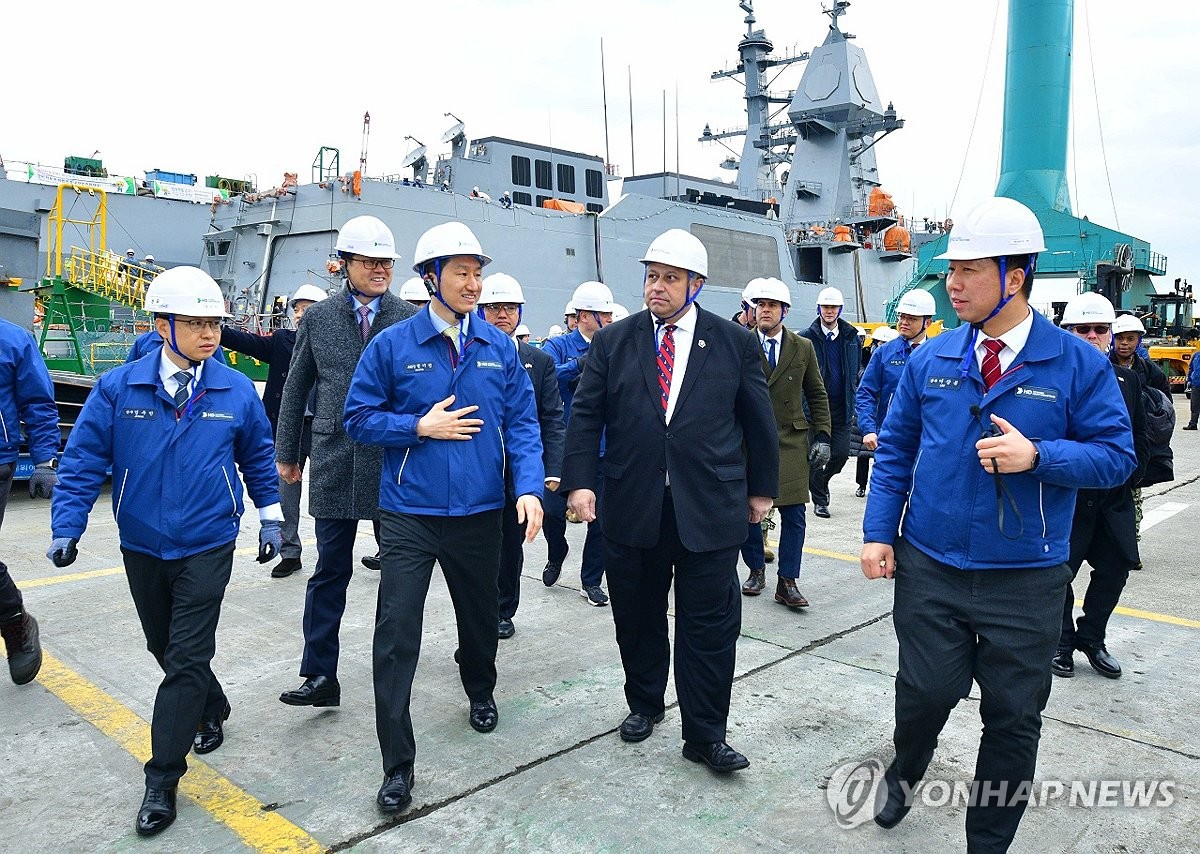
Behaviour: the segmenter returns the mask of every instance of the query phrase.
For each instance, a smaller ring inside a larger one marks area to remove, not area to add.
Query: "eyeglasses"
[[[359,262],[365,269],[383,269],[387,270],[393,268],[395,263],[394,259],[389,259],[365,258],[356,256],[350,259]]]
[[[199,334],[206,330],[210,330],[214,332],[219,332],[223,325],[223,320],[180,319],[176,318],[176,322],[194,333]]]
[[[483,306],[486,311],[490,311],[499,314],[503,313],[514,314],[518,312],[520,308],[519,304],[505,303],[491,303]]]
[[[1083,324],[1074,324],[1071,328],[1074,333],[1085,336],[1093,332],[1100,335],[1110,332],[1111,324],[1097,324],[1093,325]]]

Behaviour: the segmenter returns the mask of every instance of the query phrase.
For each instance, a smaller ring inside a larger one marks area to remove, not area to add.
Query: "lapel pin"
[[[697,346],[700,348],[705,348],[706,344],[705,340],[701,339],[700,338],[697,342]]]

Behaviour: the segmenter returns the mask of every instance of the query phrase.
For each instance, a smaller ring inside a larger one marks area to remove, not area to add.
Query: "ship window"
[[[560,193],[575,195],[575,169],[573,165],[559,163],[557,167],[558,189]]]
[[[536,187],[540,189],[553,190],[551,165],[548,160],[535,160],[535,171]]]
[[[543,195],[538,195],[536,198],[536,206],[540,208],[544,207],[544,203],[552,197]]]
[[[514,204],[529,206],[532,206],[532,198],[529,193],[521,192],[513,192],[512,197]]]
[[[516,186],[530,186],[531,182],[530,161],[528,157],[513,155],[511,159],[512,163],[512,183]]]
[[[824,283],[823,252],[822,247],[817,246],[813,247],[797,247],[797,276],[803,282]]]
[[[585,188],[587,196],[593,198],[603,198],[603,178],[602,174],[599,170],[587,169],[585,172]]]
[[[599,204],[595,203],[587,203],[586,208],[587,211],[595,213],[601,213],[603,210],[603,206]]]

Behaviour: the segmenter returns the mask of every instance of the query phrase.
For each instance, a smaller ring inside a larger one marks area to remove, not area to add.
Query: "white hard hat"
[[[790,290],[784,282],[775,278],[768,277],[766,278],[757,278],[750,281],[743,292],[743,300],[755,304],[761,299],[768,299],[778,301],[789,307],[791,306],[791,297]]]
[[[374,216],[364,215],[349,219],[340,229],[335,246],[336,251],[340,253],[349,253],[369,258],[388,259],[397,259],[402,257],[396,253],[393,234],[386,224]]]
[[[509,303],[524,304],[525,300],[522,289],[518,281],[510,275],[503,273],[495,273],[484,278],[478,304],[482,306],[497,303]]]
[[[1000,196],[986,200],[973,208],[964,219],[953,225],[949,238],[947,252],[935,257],[946,260],[970,260],[1015,255],[1034,254],[1046,251],[1043,232],[1035,214],[1026,206],[1012,199]]]
[[[581,284],[574,291],[571,302],[577,311],[593,311],[605,313],[612,313],[614,304],[613,297],[610,289],[602,283],[594,281],[589,281]]]
[[[896,339],[900,335],[894,328],[887,326],[879,326],[874,329],[870,337],[874,340],[880,343],[885,343]]]
[[[751,287],[753,282],[758,280],[752,280],[743,290],[741,296],[741,302],[746,305],[753,305],[751,294]]]
[[[154,260],[154,256],[148,253],[145,257],[146,262],[147,261],[152,261]]]
[[[614,322],[624,319],[629,316],[629,312],[626,307],[614,302],[612,312]]]
[[[167,270],[155,277],[146,290],[143,307],[146,312],[166,314],[180,314],[196,317],[230,317],[226,310],[224,297],[218,284],[203,270],[190,266],[181,266]]]
[[[135,255],[135,251],[131,248],[126,250],[126,255],[131,255],[129,256]]]
[[[515,337],[527,336],[531,335],[530,329],[524,324],[519,324],[516,328],[514,332]]]
[[[564,316],[569,316],[576,315],[577,313],[572,301],[568,301],[564,308]]]
[[[312,284],[304,284],[297,288],[297,289],[288,302],[289,307],[293,307],[297,301],[304,301],[319,302],[325,299],[327,295],[326,291]]]
[[[844,298],[842,293],[836,288],[832,287],[828,287],[819,292],[816,302],[818,306],[844,306]]]
[[[398,293],[399,297],[413,303],[420,302],[429,302],[430,296],[422,278],[415,276],[408,279],[401,285]]]
[[[692,234],[682,229],[670,229],[653,240],[640,262],[645,263],[659,263],[683,269],[702,277],[707,277],[708,263],[707,252],[702,242]]]
[[[927,291],[919,288],[914,288],[905,293],[901,298],[897,306],[897,312],[909,315],[931,317],[936,313],[936,305],[933,295]]]
[[[1117,334],[1129,332],[1135,332],[1140,335],[1144,335],[1146,330],[1141,320],[1131,314],[1122,314],[1116,318],[1112,326],[1112,334]]]
[[[548,337],[554,337],[562,335],[564,331],[562,327],[556,324],[550,327],[548,331]]]
[[[1063,326],[1092,323],[1099,324],[1112,324],[1115,320],[1115,312],[1110,301],[1101,294],[1094,292],[1086,292],[1073,297],[1067,302],[1061,322]]]
[[[414,256],[414,271],[420,273],[424,264],[432,260],[464,255],[477,257],[482,265],[487,265],[492,259],[483,253],[479,241],[468,226],[458,221],[451,221],[431,228],[421,235],[417,243]]]

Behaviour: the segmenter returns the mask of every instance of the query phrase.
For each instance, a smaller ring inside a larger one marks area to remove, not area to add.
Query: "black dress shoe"
[[[381,567],[381,562],[379,552],[371,556],[362,556],[361,561],[362,565],[369,570],[374,571],[380,571]]]
[[[1051,668],[1053,675],[1064,678],[1072,678],[1075,674],[1072,653],[1070,650],[1058,650],[1052,660]]]
[[[1084,653],[1093,669],[1107,678],[1116,679],[1122,675],[1122,670],[1118,661],[1110,655],[1103,644],[1092,646],[1093,645],[1078,644],[1077,649]]]
[[[396,812],[405,808],[412,802],[411,790],[414,784],[414,775],[413,768],[396,770],[387,776],[377,795],[377,803],[380,809],[385,812]]]
[[[137,834],[143,836],[151,836],[159,833],[172,824],[176,817],[176,791],[175,787],[160,789],[147,786],[144,799],[138,813],[135,826]]]
[[[470,705],[469,721],[471,726],[480,733],[487,733],[492,731],[496,728],[498,721],[498,709],[494,700],[490,698],[484,701],[472,701]]]
[[[196,754],[204,754],[212,752],[221,746],[223,742],[223,722],[228,719],[232,709],[227,701],[218,717],[203,719],[198,726],[193,742],[193,749]]]
[[[691,761],[705,764],[712,770],[721,773],[726,773],[747,768],[750,764],[747,758],[732,748],[725,742],[704,743],[685,741],[682,750],[682,756]]]
[[[507,618],[501,618],[498,622],[498,639],[505,639],[511,638],[515,633],[515,627],[512,620]]]
[[[863,498],[866,494],[866,488],[863,486],[858,486],[855,492],[856,497]]]
[[[37,621],[23,609],[19,615],[0,625],[0,632],[5,642],[11,679],[17,685],[27,684],[35,678],[42,664],[43,658]]]
[[[822,518],[830,518],[831,515],[827,505],[816,505],[814,509],[815,515]]]
[[[877,793],[876,798],[877,805],[882,799],[882,804],[878,806],[874,820],[876,824],[885,829],[891,829],[901,822],[911,809],[911,797],[906,797],[905,791],[893,766],[889,766],[884,776],[884,783]]]
[[[561,563],[548,561],[542,573],[542,581],[545,586],[550,587],[554,586],[557,582],[561,574],[562,568]]]
[[[664,718],[664,713],[660,712],[652,717],[641,713],[631,713],[623,722],[620,727],[620,735],[622,740],[634,743],[643,741],[651,735],[655,724],[661,722]]]
[[[283,692],[280,696],[280,701],[288,705],[321,707],[340,706],[340,685],[336,677],[315,676],[307,678],[298,689]]]
[[[271,575],[272,578],[283,578],[289,576],[301,568],[301,562],[299,558],[283,558],[272,568]]]

